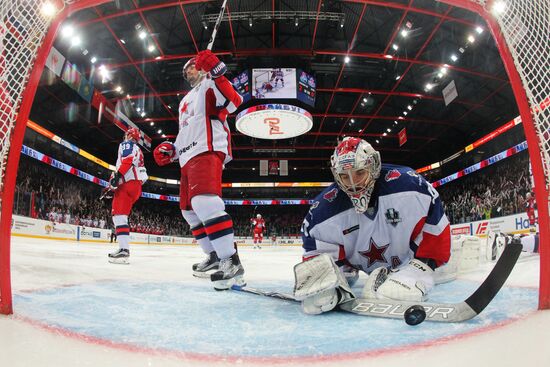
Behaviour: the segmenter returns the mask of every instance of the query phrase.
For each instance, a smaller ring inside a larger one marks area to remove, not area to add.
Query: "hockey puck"
[[[405,322],[409,325],[413,326],[417,325],[421,323],[425,320],[426,316],[426,312],[423,306],[419,305],[415,305],[410,307],[405,311],[404,316]]]

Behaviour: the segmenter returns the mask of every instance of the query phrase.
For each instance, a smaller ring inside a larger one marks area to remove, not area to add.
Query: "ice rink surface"
[[[394,366],[550,366],[550,311],[537,311],[538,255],[522,256],[505,287],[483,313],[469,322],[457,324],[424,323],[414,328],[399,320],[371,318],[336,312],[318,316],[305,316],[296,303],[233,292],[215,292],[208,281],[192,277],[190,267],[204,256],[198,247],[132,245],[130,266],[109,264],[105,255],[116,247],[108,244],[91,244],[12,237],[12,277],[14,300],[14,316],[0,316],[0,366],[194,366],[251,365]],[[263,289],[290,292],[293,284],[292,266],[300,260],[301,250],[296,247],[266,247],[258,251],[245,246],[239,250],[249,285]],[[475,272],[464,274],[456,281],[438,286],[432,296],[432,301],[455,302],[467,297],[491,269],[488,263]],[[358,282],[357,293],[364,280],[363,276]]]

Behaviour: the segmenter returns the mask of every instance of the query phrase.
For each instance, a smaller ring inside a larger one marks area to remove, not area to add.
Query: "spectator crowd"
[[[14,213],[52,221],[101,228],[111,228],[110,201],[99,201],[101,187],[24,156],[21,159],[15,195]],[[438,188],[448,217],[452,224],[491,218],[523,212],[525,207],[525,194],[531,190],[528,157],[527,153],[521,153],[513,157],[449,183]],[[309,207],[303,206],[228,206],[227,210],[233,219],[235,234],[239,236],[251,236],[252,228],[250,221],[257,214],[261,214],[266,222],[266,236],[299,236],[302,221]],[[130,231],[162,235],[191,236],[189,227],[183,220],[177,203],[141,198],[134,207],[129,219]]]
[[[528,154],[524,152],[476,172],[442,186],[437,189],[441,196],[445,211],[451,223],[454,224],[492,218],[519,213],[525,211],[525,193],[532,191],[529,170],[529,163]]]

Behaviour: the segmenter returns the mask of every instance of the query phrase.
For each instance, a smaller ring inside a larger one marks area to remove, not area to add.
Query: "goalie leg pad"
[[[329,311],[335,308],[338,304],[349,301],[355,297],[344,276],[330,255],[326,254],[322,254],[314,258],[298,264],[294,266],[295,280],[294,295],[296,299],[302,301],[302,308],[306,314],[318,314]]]

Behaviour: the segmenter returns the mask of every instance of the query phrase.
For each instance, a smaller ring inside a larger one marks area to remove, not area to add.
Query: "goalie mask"
[[[381,163],[380,154],[368,143],[362,139],[350,137],[346,137],[336,148],[331,158],[331,170],[337,184],[350,198],[357,212],[362,213],[366,211],[374,188],[375,183],[380,174],[381,168]]]

